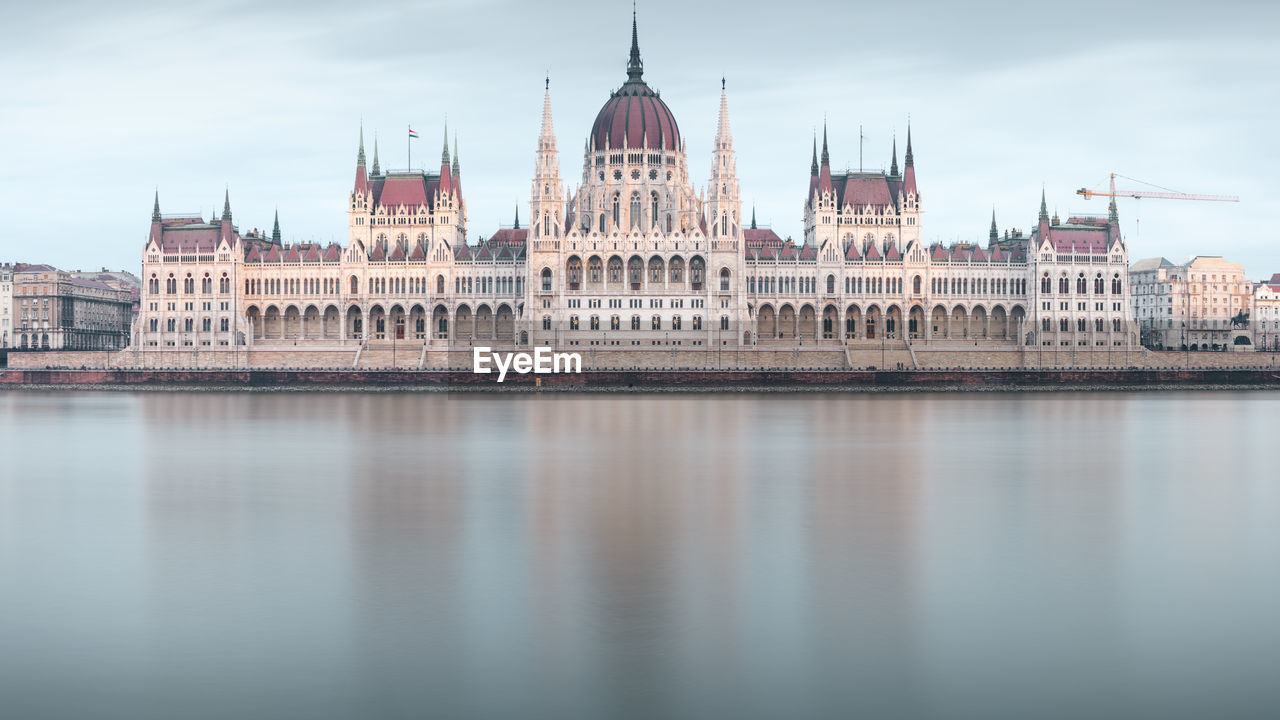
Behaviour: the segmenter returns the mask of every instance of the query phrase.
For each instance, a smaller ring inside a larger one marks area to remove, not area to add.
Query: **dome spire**
[[[631,45],[629,60],[627,68],[628,78],[628,82],[642,82],[643,66],[638,45],[637,19],[635,6],[633,1],[633,21]]]

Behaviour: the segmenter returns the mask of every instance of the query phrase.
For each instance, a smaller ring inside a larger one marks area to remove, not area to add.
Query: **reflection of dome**
[[[643,67],[639,53],[636,26],[633,16],[633,34],[627,81],[602,107],[593,125],[591,136],[595,149],[627,147],[678,151],[680,144],[678,127],[673,115],[667,106],[642,79]]]

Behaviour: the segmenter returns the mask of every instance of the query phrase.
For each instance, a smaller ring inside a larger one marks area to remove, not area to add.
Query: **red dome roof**
[[[639,53],[636,21],[634,10],[630,56],[628,64],[628,80],[601,109],[594,123],[590,136],[596,150],[623,147],[678,151],[680,146],[678,126],[669,108],[643,80],[643,64]]]
[[[591,135],[596,149],[625,147],[677,151],[680,145],[678,126],[674,117],[667,105],[642,81],[629,81],[609,99],[599,112],[592,128]]]

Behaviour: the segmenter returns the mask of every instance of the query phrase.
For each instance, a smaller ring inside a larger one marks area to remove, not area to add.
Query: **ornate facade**
[[[744,219],[724,82],[708,183],[697,191],[687,168],[687,145],[671,110],[645,80],[634,20],[626,82],[606,100],[584,144],[581,182],[570,192],[561,177],[548,80],[531,184],[529,220],[470,244],[456,140],[451,155],[446,134],[439,172],[384,172],[376,154],[367,168],[361,131],[345,245],[282,244],[277,220],[272,234],[238,232],[227,197],[221,218],[160,215],[158,197],[143,260],[143,303],[134,341],[141,348],[249,345],[335,347],[412,343],[427,349],[490,345],[608,346],[612,348],[784,346],[909,343],[1114,347],[1135,344],[1125,271],[1128,259],[1113,206],[1109,217],[1049,218],[1042,199],[1039,221],[1032,233],[999,232],[993,219],[987,244],[926,245],[923,235],[924,200],[917,179],[910,129],[901,171],[895,145],[889,172],[833,172],[825,126],[820,158],[815,140],[803,210],[804,240],[798,244]]]

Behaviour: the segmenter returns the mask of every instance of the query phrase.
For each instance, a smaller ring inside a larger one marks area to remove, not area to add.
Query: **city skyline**
[[[17,138],[0,181],[15,209],[5,256],[79,270],[105,266],[135,270],[153,193],[158,188],[164,211],[212,212],[228,186],[240,230],[267,229],[278,206],[285,241],[345,242],[344,203],[361,120],[369,143],[376,131],[384,167],[404,167],[408,125],[421,135],[413,154],[431,168],[445,121],[458,134],[471,243],[510,224],[517,204],[526,218],[544,76],[550,73],[562,172],[570,187],[580,178],[579,147],[600,104],[623,82],[631,8],[549,15],[506,3],[388,7],[357,13],[334,3],[299,16],[291,3],[261,10],[233,4],[203,11],[159,9],[142,4],[106,9],[65,3],[55,7],[6,9],[4,15],[30,30],[0,53],[26,73],[6,81],[14,107],[0,122],[6,137]],[[795,41],[790,17],[764,23],[697,7],[672,16],[673,4],[652,2],[637,6],[647,77],[671,107],[687,140],[691,176],[701,188],[709,173],[721,77],[727,77],[744,210],[800,242],[812,133],[828,120],[833,166],[857,169],[859,126],[866,135],[863,168],[886,168],[894,131],[902,145],[909,113],[928,206],[925,242],[985,241],[993,206],[1001,228],[1032,229],[1042,182],[1052,211],[1105,213],[1105,202],[1076,197],[1076,187],[1099,187],[1112,170],[1183,191],[1240,194],[1241,204],[1121,201],[1119,211],[1131,258],[1219,254],[1243,263],[1251,280],[1275,271],[1265,229],[1278,204],[1267,191],[1266,162],[1276,141],[1262,129],[1278,63],[1264,52],[1276,10],[1246,3],[1189,29],[1124,5],[1070,19],[1038,18],[1028,9],[967,8],[964,26],[948,26],[946,12],[891,22],[885,34],[859,31],[825,44]],[[880,9],[814,5],[825,27],[876,26]],[[86,174],[91,191],[69,196],[61,179]],[[992,40],[979,48],[956,37],[964,27]],[[725,43],[701,31],[717,25],[739,40]],[[577,42],[536,39],[545,27]],[[65,214],[74,201],[78,223],[50,223]],[[357,50],[350,40],[359,36],[377,40]]]

